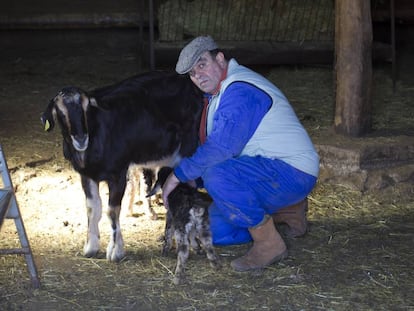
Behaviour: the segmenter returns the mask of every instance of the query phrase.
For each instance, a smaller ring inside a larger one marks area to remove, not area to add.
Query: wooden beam
[[[372,124],[371,105],[372,79],[372,26],[370,1],[366,0],[336,0],[335,29],[335,71],[336,93],[336,103],[334,123],[334,128],[336,133],[348,136],[361,136],[369,132]]]

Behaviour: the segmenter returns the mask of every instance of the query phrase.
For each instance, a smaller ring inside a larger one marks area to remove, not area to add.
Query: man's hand
[[[168,197],[171,192],[178,186],[180,182],[173,172],[167,178],[162,188],[162,197],[164,205],[166,209],[169,209],[168,201]]]

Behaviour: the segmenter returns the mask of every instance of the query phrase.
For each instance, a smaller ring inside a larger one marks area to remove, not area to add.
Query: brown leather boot
[[[242,272],[252,270],[260,269],[272,264],[273,263],[281,260],[287,257],[288,251],[285,243],[276,229],[272,220],[269,216],[264,222],[253,228],[249,228],[249,231],[253,239],[253,246],[245,255],[232,261],[231,265],[234,270]]]
[[[303,236],[307,231],[308,224],[307,222],[306,215],[308,208],[308,202],[306,197],[305,199],[298,203],[279,210],[275,214],[271,215],[276,225],[277,224],[285,223],[288,227],[285,233],[287,237],[291,238]]]

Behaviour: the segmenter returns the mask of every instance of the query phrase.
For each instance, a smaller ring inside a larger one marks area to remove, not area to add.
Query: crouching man
[[[206,103],[200,126],[200,145],[191,157],[184,158],[169,176],[163,187],[163,198],[165,203],[170,192],[181,182],[188,182],[194,180],[202,180],[204,186],[213,200],[209,213],[214,245],[228,245],[246,243],[253,240],[253,246],[245,255],[232,261],[231,265],[237,271],[245,271],[263,268],[286,257],[288,248],[275,226],[273,219],[292,223],[291,235],[301,235],[306,231],[305,206],[307,196],[315,186],[319,171],[319,158],[311,140],[287,99],[276,86],[259,74],[237,63],[235,59],[228,60],[211,37],[196,37],[182,49],[175,70],[180,74],[188,74],[193,83],[205,93]]]

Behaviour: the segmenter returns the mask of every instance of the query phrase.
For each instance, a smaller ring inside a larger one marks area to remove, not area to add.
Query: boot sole
[[[249,271],[260,270],[277,262],[279,262],[283,260],[288,257],[288,250],[286,249],[282,254],[278,255],[275,257],[269,262],[267,264],[255,266],[242,266],[244,267],[237,266],[237,264],[236,260],[235,260],[231,262],[231,266],[235,271],[240,272],[245,272]]]

